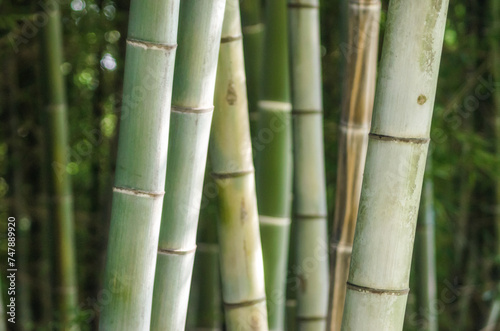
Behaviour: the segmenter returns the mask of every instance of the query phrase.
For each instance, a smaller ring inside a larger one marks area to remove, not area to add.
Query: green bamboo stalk
[[[342,330],[378,330],[391,331],[402,330],[408,293],[410,266],[420,196],[428,147],[430,131],[448,4],[448,0],[426,0],[406,2],[394,0],[389,5],[387,24],[366,161],[348,282],[342,326]]]
[[[498,38],[500,35],[500,3],[494,0],[490,0],[489,5],[491,16],[491,29],[489,39],[491,50],[490,55],[492,70],[495,81],[500,81],[500,44]],[[490,312],[485,331],[489,330],[493,331],[498,324],[498,320],[500,315],[500,293],[500,284],[497,284],[497,293]],[[498,157],[500,154],[500,89],[496,88],[494,93],[495,121],[496,151]],[[495,222],[497,243],[499,243],[497,247],[497,260],[500,255],[500,209],[496,209]],[[500,205],[500,181],[497,181],[496,188],[496,196],[497,206]]]
[[[110,303],[103,307],[100,322],[100,330],[147,330],[150,326],[156,255],[165,181],[167,151],[172,84],[176,46],[179,1],[141,0],[132,0],[131,4],[125,66],[124,95],[121,119],[115,182],[113,193],[112,212],[104,286],[110,296]]]
[[[153,312],[151,324],[151,330],[184,330],[185,326],[189,294],[196,244],[196,236],[207,154],[212,114],[217,62],[224,10],[225,0],[208,1],[182,0],[181,5],[179,23],[179,49],[175,67],[174,87],[172,103],[172,114],[165,194],[157,257],[157,266],[153,299]]]
[[[70,176],[65,169],[68,162],[68,136],[67,109],[64,80],[60,68],[63,58],[61,17],[57,0],[49,0],[45,3],[50,10],[46,25],[41,32],[41,50],[44,70],[45,124],[45,136],[48,143],[48,160],[50,164],[49,182],[50,208],[52,214],[55,254],[55,284],[58,308],[62,330],[77,329],[73,324],[77,305],[77,289],[74,235],[73,202]]]
[[[201,331],[205,330],[222,331],[223,319],[222,309],[221,286],[219,263],[219,247],[217,239],[217,224],[216,222],[217,208],[214,197],[215,189],[215,184],[211,179],[207,173],[205,176],[204,193],[201,205],[200,217],[198,229],[197,248],[197,252],[195,256],[187,316],[187,331]]]
[[[416,293],[417,297],[417,314],[424,322],[419,329],[423,331],[438,331],[437,293],[436,270],[435,239],[435,217],[433,201],[434,197],[432,178],[426,178],[424,182],[424,189],[419,216],[417,223],[417,228],[415,246],[416,259],[417,279],[418,285]],[[431,167],[431,159],[429,155],[426,172],[430,175]]]
[[[257,198],[259,202],[259,215],[263,254],[269,326],[271,330],[284,330],[285,295],[290,223],[292,179],[292,158],[291,107],[290,100],[286,0],[266,1],[266,28],[264,36],[263,55],[260,100],[258,104],[259,114],[258,128],[254,145],[257,154],[256,171]]]
[[[257,114],[257,106],[259,95],[259,87],[261,80],[262,53],[264,29],[264,25],[262,22],[262,0],[243,0],[240,2],[241,10],[241,16],[243,40],[246,78],[247,84],[248,107],[250,114],[250,118],[252,121],[252,114]]]
[[[346,62],[343,89],[342,111],[340,120],[339,155],[337,173],[336,207],[331,239],[332,247],[332,254],[330,300],[328,330],[333,331],[341,328],[349,267],[360,196],[362,180],[368,142],[368,133],[370,128],[375,90],[378,47],[379,23],[381,5],[379,0],[371,0],[355,1],[351,0],[344,3],[348,13],[347,42],[344,52]]]
[[[319,0],[289,0],[288,5],[292,92],[294,148],[294,213],[296,249],[295,262],[298,268],[295,276],[301,280],[297,295],[297,309],[296,314],[297,330],[325,331],[328,306],[328,293],[329,279],[328,274],[327,213],[323,137],[322,94],[319,13]]]
[[[214,123],[211,133],[210,156],[212,167],[212,176],[218,189],[218,200],[219,220],[218,225],[221,266],[222,292],[225,309],[225,319],[228,330],[268,330],[263,264],[256,195],[249,122],[241,26],[240,17],[239,0],[229,0],[225,12],[216,82]]]

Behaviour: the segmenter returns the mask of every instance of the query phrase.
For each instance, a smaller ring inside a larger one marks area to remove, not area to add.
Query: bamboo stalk
[[[157,266],[153,299],[153,312],[151,326],[151,330],[185,330],[187,309],[196,245],[196,236],[207,154],[212,114],[217,62],[224,10],[225,0],[208,1],[182,0],[181,5],[179,23],[179,48],[175,68],[174,87],[172,103],[172,113],[165,194],[157,258]]]
[[[344,5],[348,8],[347,48],[344,53],[346,63],[343,90],[342,111],[340,121],[339,154],[337,173],[336,207],[331,239],[332,245],[332,257],[331,274],[332,284],[330,289],[329,330],[340,330],[341,326],[349,267],[360,196],[362,180],[368,142],[368,133],[370,128],[375,90],[378,47],[379,24],[381,5],[379,0],[371,0],[355,1],[351,0]]]
[[[294,216],[295,228],[297,276],[301,281],[297,293],[297,308],[296,312],[297,330],[325,331],[328,306],[328,288],[329,284],[328,269],[327,220],[323,133],[320,38],[319,17],[319,0],[289,0],[288,5],[292,92],[294,148]]]
[[[100,330],[147,330],[150,325],[156,255],[165,181],[168,135],[173,74],[176,45],[179,1],[132,0],[131,4],[125,66],[124,91],[124,104],[122,108],[115,182],[113,193],[112,212],[104,286],[110,296],[110,303],[104,306],[100,321]]]
[[[260,100],[258,104],[259,114],[258,129],[253,147],[256,151],[256,182],[264,266],[269,327],[272,330],[284,330],[284,322],[286,279],[290,226],[292,176],[292,155],[291,110],[289,84],[289,78],[286,0],[266,1],[266,28],[264,36],[263,55]]]
[[[431,177],[424,180],[424,189],[419,216],[417,223],[416,238],[415,245],[416,259],[417,277],[418,285],[416,293],[417,297],[417,311],[418,315],[424,322],[420,329],[423,331],[438,331],[437,293],[436,270],[435,239],[435,217],[433,201],[434,199],[433,185]],[[426,172],[430,175],[431,163],[431,159],[429,155]]]
[[[489,5],[491,16],[491,29],[489,38],[491,50],[490,55],[492,70],[495,81],[500,81],[500,45],[498,38],[500,35],[500,3],[494,0],[490,0]],[[498,324],[498,320],[500,315],[500,293],[500,284],[498,284],[496,289],[497,293],[491,309],[487,323],[484,329],[486,331],[490,330],[493,331]],[[495,119],[496,150],[497,156],[500,155],[500,90],[496,88],[494,93]],[[496,192],[497,209],[495,215],[495,222],[497,242],[500,242],[500,189],[500,182],[498,180],[495,188]],[[500,244],[497,245],[497,259],[500,254]]]
[[[407,299],[412,250],[419,202],[426,160],[444,31],[448,4],[448,0],[427,0],[407,2],[393,0],[389,6],[387,25],[376,95],[372,126],[370,135],[349,275],[342,326],[342,330],[402,330]]]
[[[248,107],[250,114],[256,114],[259,95],[259,85],[261,81],[262,53],[264,26],[262,22],[262,2],[259,0],[243,0],[240,2],[241,10],[241,15],[243,42],[246,78],[247,84]],[[252,121],[252,116],[249,117]]]
[[[212,176],[218,189],[218,202],[219,218],[218,227],[221,265],[222,293],[225,310],[225,319],[228,330],[268,330],[263,262],[259,226],[248,112],[248,108],[240,15],[239,0],[229,0],[225,12],[217,74],[214,121],[211,133],[210,156],[212,167]]]
[[[202,199],[199,224],[198,228],[197,251],[195,258],[194,263],[187,317],[187,331],[204,331],[202,330],[222,331],[223,320],[221,290],[221,283],[219,265],[219,247],[217,239],[216,204],[212,194],[211,188],[216,186],[206,173],[205,177],[204,192],[210,191],[210,195],[204,194]]]
[[[67,109],[64,80],[60,68],[63,58],[61,17],[58,2],[54,0],[48,0],[46,4],[50,11],[47,17],[47,23],[41,32],[41,45],[44,68],[45,122],[45,137],[48,142],[48,160],[50,164],[49,181],[50,208],[52,213],[55,256],[55,284],[57,301],[62,330],[77,329],[74,321],[77,305],[77,289],[74,236],[73,201],[70,175],[66,171],[68,160],[68,136]]]

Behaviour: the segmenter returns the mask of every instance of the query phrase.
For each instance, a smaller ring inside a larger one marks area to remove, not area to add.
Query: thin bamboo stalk
[[[45,119],[45,136],[48,143],[48,156],[47,160],[50,164],[49,194],[53,224],[53,232],[55,255],[54,268],[56,294],[62,330],[76,329],[74,322],[77,304],[77,288],[74,237],[73,202],[71,183],[70,177],[66,170],[66,166],[68,162],[68,136],[67,109],[64,80],[60,68],[63,58],[61,17],[58,2],[54,0],[49,0],[45,3],[51,12],[47,16],[47,23],[41,32],[41,45],[44,71]]]
[[[250,133],[244,62],[239,0],[229,0],[225,12],[216,82],[214,123],[211,133],[210,156],[212,167],[212,176],[218,189],[218,202],[219,218],[218,227],[221,265],[222,292],[225,309],[225,319],[228,330],[268,330],[263,262],[260,236]]]
[[[174,88],[172,103],[172,113],[165,194],[157,257],[157,266],[153,299],[153,312],[151,324],[151,330],[184,330],[186,322],[187,309],[196,245],[196,236],[203,185],[212,115],[218,53],[225,5],[225,0],[208,1],[184,0],[181,3],[179,22],[179,49],[175,66]]]
[[[327,214],[323,136],[322,93],[319,15],[319,0],[289,0],[288,5],[292,91],[294,148],[294,213],[296,249],[295,260],[297,267],[296,276],[301,280],[297,293],[297,305],[296,316],[297,330],[325,331],[328,307],[328,290],[329,282],[328,271]]]
[[[257,106],[259,95],[259,85],[261,81],[262,52],[264,29],[264,25],[262,21],[262,0],[242,0],[240,3],[244,52],[245,66],[247,85],[248,107],[250,114],[255,114],[257,111]]]
[[[491,48],[490,55],[492,70],[495,81],[500,81],[500,44],[498,38],[500,35],[500,3],[494,0],[490,0],[489,5],[491,16],[490,46]],[[498,320],[500,315],[500,293],[500,283],[497,286],[497,294],[492,306],[486,326],[483,330],[487,331],[489,330],[493,331],[498,324]],[[500,155],[500,89],[495,89],[494,95],[495,117],[495,123],[496,149],[497,156]],[[495,217],[496,237],[498,243],[500,236],[500,181],[497,181],[496,188],[496,195],[497,207]],[[497,247],[497,258],[500,254],[500,243]]]
[[[110,303],[104,306],[100,321],[100,330],[148,330],[150,325],[156,255],[165,181],[170,109],[177,31],[179,1],[132,0],[131,4],[125,66],[124,91],[124,104],[122,108],[115,182],[113,193],[112,212],[104,286],[110,296]]]
[[[194,263],[187,317],[187,331],[204,331],[202,330],[222,331],[223,327],[223,320],[221,290],[221,283],[219,265],[219,247],[217,239],[216,206],[215,200],[213,197],[211,188],[215,185],[207,173],[205,179],[204,192],[210,192],[210,194],[204,194],[201,206],[199,225],[198,227],[197,250]]]
[[[286,0],[266,1],[266,28],[264,36],[263,55],[260,100],[258,104],[259,114],[258,128],[255,141],[253,146],[257,152],[256,171],[257,198],[259,202],[259,215],[263,254],[269,327],[272,330],[283,330],[285,320],[284,316],[285,308],[287,264],[290,226],[292,176],[292,157],[291,108],[290,99]]]
[[[339,155],[337,173],[336,207],[331,239],[332,245],[332,255],[329,318],[329,330],[340,330],[341,326],[351,254],[360,196],[362,180],[368,142],[368,133],[370,128],[375,90],[378,48],[379,24],[381,5],[379,0],[371,0],[355,1],[351,0],[344,5],[348,8],[347,48],[343,49],[346,63],[343,90],[342,111],[340,120]]]
[[[435,239],[435,217],[433,201],[434,200],[433,183],[431,178],[426,178],[424,182],[424,189],[417,226],[416,240],[415,244],[417,277],[418,285],[416,293],[417,297],[417,311],[418,315],[424,322],[419,329],[423,331],[438,331],[437,293],[436,270]],[[431,158],[429,157],[426,170],[429,175],[431,169]]]
[[[391,331],[402,330],[408,293],[411,258],[421,190],[429,141],[430,129],[448,4],[448,0],[427,0],[407,2],[393,0],[389,6],[387,25],[368,148],[349,275],[342,326],[342,330],[378,330]]]

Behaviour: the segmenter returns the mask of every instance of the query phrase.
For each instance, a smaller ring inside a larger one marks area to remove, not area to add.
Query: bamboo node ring
[[[239,308],[252,306],[266,301],[266,297],[262,297],[264,298],[261,298],[234,303],[230,303],[224,302],[223,303],[227,310],[228,309],[235,309]]]
[[[361,286],[353,284],[349,282],[347,282],[347,288],[355,291],[362,292],[367,292],[381,295],[385,294],[399,296],[406,295],[408,294],[410,290],[409,288],[400,290],[388,289],[379,289],[368,287]]]

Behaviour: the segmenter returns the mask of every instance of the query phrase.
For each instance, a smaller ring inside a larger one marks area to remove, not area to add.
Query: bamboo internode
[[[360,203],[353,248],[342,325],[342,330],[402,330],[409,287],[409,276],[418,209],[426,160],[430,131],[448,4],[447,0],[426,0],[415,2],[391,1],[389,8],[385,39],[377,87],[371,132],[369,139]]]
[[[176,50],[179,1],[145,1],[133,0],[131,4],[126,59],[125,64],[124,97],[128,102],[122,108],[115,183],[104,287],[111,298],[109,304],[103,307],[100,322],[100,330],[147,330],[150,326],[156,256],[164,190],[173,73]]]
[[[196,244],[196,237],[207,155],[210,130],[213,112],[213,103],[217,63],[225,4],[225,0],[206,1],[184,0],[180,4],[178,47],[173,84],[172,107],[165,186],[165,192],[158,247],[154,288],[151,330],[184,330],[185,326]]]

